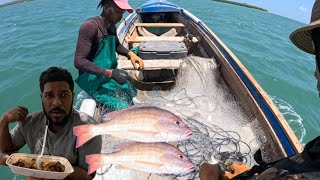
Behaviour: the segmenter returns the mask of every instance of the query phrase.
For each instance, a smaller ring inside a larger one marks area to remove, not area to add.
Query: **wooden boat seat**
[[[184,39],[184,37],[176,37],[177,33],[178,35],[176,28],[181,28],[185,27],[184,24],[180,23],[136,23],[135,26],[137,28],[137,32],[142,36],[137,36],[135,35],[128,38],[127,41],[129,43],[139,43],[145,41],[175,41],[182,42]],[[157,36],[145,29],[145,27],[171,27],[171,29],[167,32],[159,36]]]
[[[149,70],[166,69],[179,69],[181,64],[182,60],[145,60],[144,63],[144,70]],[[131,61],[127,60],[118,60],[118,68],[126,70],[133,70],[134,68],[132,65]]]
[[[145,37],[155,37],[158,36],[150,32],[143,27],[137,27],[137,30],[139,34]]]
[[[181,28],[185,27],[184,24],[180,23],[136,23],[135,26],[138,27],[179,27]]]
[[[146,29],[143,27],[137,27],[137,29],[138,33],[144,37],[156,37],[158,36],[150,32]],[[175,28],[171,28],[170,30],[160,35],[162,37],[173,37],[177,35],[178,35],[177,30]]]
[[[165,37],[161,36],[149,37],[138,36],[136,37],[131,37],[128,39],[128,43],[139,43],[145,41],[173,41],[182,42],[184,39],[184,37]]]

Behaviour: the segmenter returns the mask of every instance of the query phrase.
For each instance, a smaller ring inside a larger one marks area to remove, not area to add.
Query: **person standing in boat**
[[[274,179],[293,180],[303,180],[308,179],[313,180],[320,179],[320,135],[305,145],[304,151],[291,157],[281,159],[275,162],[269,163],[264,163],[254,167],[247,171],[244,170],[248,168],[244,164],[237,165],[233,165],[234,172],[245,172],[243,173],[239,173],[232,176],[234,178],[225,178],[226,173],[221,173],[220,166],[204,163],[200,168],[200,179],[203,180],[211,179],[214,177],[220,177],[224,179],[240,180],[245,179],[268,180]],[[320,0],[316,0],[313,7],[311,17],[311,23],[290,33],[290,39],[294,45],[305,52],[315,55],[316,66],[314,75],[317,80],[317,88],[320,96]],[[258,176],[254,176],[258,173]]]
[[[143,60],[134,53],[125,48],[119,41],[116,32],[116,23],[120,22],[125,11],[132,13],[133,11],[127,0],[101,0],[98,6],[103,9],[101,15],[89,19],[82,24],[79,31],[79,35],[74,60],[74,65],[79,71],[79,76],[75,81],[83,90],[94,98],[98,102],[106,105],[110,111],[126,108],[132,103],[132,99],[136,94],[136,90],[127,79],[127,73],[123,70],[117,68],[118,62],[117,64],[116,52],[121,55],[127,56],[131,61],[134,67],[137,69],[136,63],[139,65],[138,69],[140,70],[144,68]]]

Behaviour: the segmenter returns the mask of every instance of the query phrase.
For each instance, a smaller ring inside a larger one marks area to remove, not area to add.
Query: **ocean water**
[[[304,25],[299,22],[272,14],[237,6],[206,0],[171,0],[177,4],[188,10],[208,25],[233,52],[252,74],[274,101],[300,140],[304,144],[319,135],[319,130],[320,123],[316,120],[320,111],[320,101],[316,89],[316,81],[314,77],[315,62],[313,56],[307,54],[296,48],[287,37],[295,29]],[[41,110],[40,92],[38,82],[39,75],[42,71],[51,66],[59,66],[67,68],[75,78],[78,72],[73,65],[73,59],[79,27],[86,19],[100,14],[100,10],[96,9],[99,0],[67,1],[57,0],[53,2],[48,0],[34,0],[0,8],[0,114],[15,106],[20,105],[28,107],[30,112]],[[1,179],[23,179],[22,177],[13,175],[7,167],[0,166]],[[128,0],[134,8],[140,5],[145,1],[139,0]],[[76,94],[81,90],[76,86]],[[24,148],[25,153],[27,148]]]

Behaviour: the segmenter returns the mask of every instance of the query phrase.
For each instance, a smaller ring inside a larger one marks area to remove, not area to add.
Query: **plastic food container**
[[[12,172],[19,175],[28,176],[39,178],[54,179],[63,179],[65,178],[74,171],[73,167],[67,159],[63,157],[53,156],[43,155],[41,159],[41,163],[43,161],[47,162],[58,161],[63,165],[65,166],[65,171],[63,172],[55,172],[38,170],[26,168],[21,167],[13,165],[12,164],[16,162],[20,159],[24,160],[28,162],[29,162],[34,158],[36,159],[38,155],[36,154],[13,153],[7,160],[6,163],[10,168]]]

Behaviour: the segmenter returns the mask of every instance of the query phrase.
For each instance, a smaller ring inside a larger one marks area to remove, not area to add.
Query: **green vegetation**
[[[268,12],[267,10],[256,6],[249,5],[245,3],[233,2],[234,1],[224,0],[213,0],[211,1],[216,1],[226,3],[232,4],[245,7],[250,8],[256,9],[259,10],[266,12]]]

